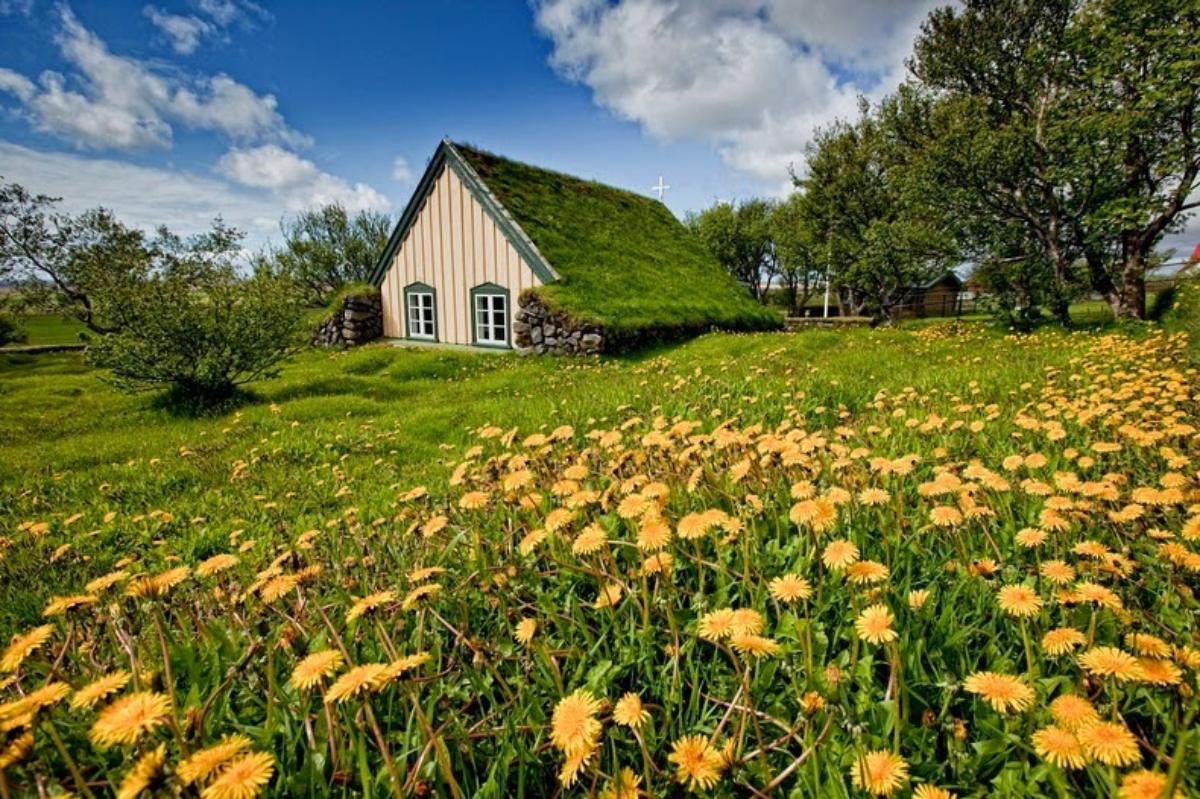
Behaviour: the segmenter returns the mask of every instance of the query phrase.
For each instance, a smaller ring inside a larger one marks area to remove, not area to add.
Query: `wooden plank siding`
[[[509,319],[511,323],[519,293],[541,282],[504,234],[451,168],[443,167],[407,236],[396,251],[381,284],[384,312],[384,336],[399,338],[407,337],[407,308],[404,301],[404,288],[414,283],[423,283],[435,288],[438,341],[459,344],[472,344],[470,290],[485,283],[493,283],[508,289],[510,298]]]

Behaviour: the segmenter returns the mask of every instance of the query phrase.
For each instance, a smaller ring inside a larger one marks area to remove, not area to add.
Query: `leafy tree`
[[[268,256],[275,270],[293,280],[299,287],[306,302],[313,306],[324,306],[341,289],[348,284],[367,281],[388,240],[392,223],[387,214],[365,211],[352,215],[338,203],[303,212],[281,224],[284,246]]]
[[[32,194],[18,184],[0,182],[0,265],[21,282],[23,303],[47,312],[61,312],[77,319],[94,332],[105,333],[115,329],[97,308],[96,295],[147,273],[150,267],[143,233],[125,227],[107,211],[99,208],[76,217],[55,211],[56,198]]]
[[[0,346],[4,346],[11,343],[26,341],[26,335],[16,319],[11,315],[6,313],[0,312]]]
[[[932,93],[928,186],[962,219],[969,220],[976,249],[987,255],[1015,223],[1029,231],[1024,263],[1046,260],[1053,278],[1045,285],[1054,314],[1068,322],[1067,307],[1078,287],[1077,262],[1086,263],[1088,285],[1104,296],[1117,316],[1142,317],[1145,312],[1145,274],[1151,255],[1165,233],[1178,229],[1195,202],[1189,202],[1200,172],[1200,145],[1193,129],[1199,95],[1194,77],[1200,62],[1200,43],[1194,35],[1200,16],[1197,0],[1140,3],[1127,0],[967,0],[959,7],[936,10],[923,25],[910,66],[918,81],[911,91]]]
[[[735,279],[747,286],[753,296],[761,302],[766,302],[767,292],[777,272],[770,222],[773,210],[773,204],[763,199],[752,199],[741,203],[719,202],[699,213],[688,217],[687,224],[701,239],[713,255]]]
[[[857,123],[839,122],[819,132],[808,149],[808,174],[796,182],[804,194],[812,227],[824,236],[829,268],[839,291],[839,300],[850,313],[885,318],[914,284],[925,281],[953,265],[958,255],[955,235],[937,207],[927,201],[928,190],[920,180],[922,172],[906,160],[911,150],[904,145],[905,126],[913,122],[900,107],[884,107],[874,114],[864,102]]]
[[[787,295],[790,312],[794,314],[805,305],[823,279],[824,267],[821,256],[824,244],[814,216],[808,209],[806,195],[795,192],[775,207],[770,215],[769,226],[778,273]]]
[[[169,386],[178,398],[202,406],[229,399],[242,384],[276,374],[278,365],[297,347],[301,308],[294,288],[286,278],[261,272],[248,279],[240,278],[224,264],[201,264],[188,260],[186,269],[169,269],[148,276],[127,288],[111,313],[119,331],[92,339],[85,353],[89,363],[110,371],[113,384],[130,391]]]
[[[58,313],[78,319],[93,333],[106,334],[120,331],[118,307],[126,295],[153,274],[169,272],[185,277],[213,268],[229,268],[240,252],[243,234],[217,218],[208,231],[183,239],[162,226],[152,239],[140,230],[127,227],[107,209],[93,209],[74,216],[56,211],[57,198],[32,194],[18,184],[0,183],[0,265],[21,282],[21,305],[48,313]]]

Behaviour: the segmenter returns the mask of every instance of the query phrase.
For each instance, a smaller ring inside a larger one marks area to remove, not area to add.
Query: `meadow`
[[[74,353],[0,356],[0,631],[9,643],[0,653],[0,796],[198,795],[211,799],[259,796],[918,796],[1191,796],[1200,790],[1196,733],[1200,508],[1197,372],[1187,333],[1151,329],[1009,335],[978,325],[940,324],[911,329],[709,336],[618,360],[561,360],[378,346],[345,353],[303,352],[244,405],[217,416],[187,417],[153,397],[116,394]]]

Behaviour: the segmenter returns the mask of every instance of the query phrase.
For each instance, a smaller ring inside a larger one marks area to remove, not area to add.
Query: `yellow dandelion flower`
[[[98,601],[98,597],[88,594],[83,595],[61,596],[53,597],[41,614],[47,618],[62,615],[77,607],[95,605]]]
[[[1060,726],[1070,730],[1076,730],[1093,723],[1099,721],[1099,715],[1092,703],[1085,698],[1074,694],[1065,694],[1058,697],[1050,703],[1049,708],[1053,717]]]
[[[289,682],[299,690],[309,690],[332,675],[343,663],[343,655],[337,650],[328,649],[310,653],[299,662],[293,670]]]
[[[637,545],[641,550],[651,552],[661,550],[669,544],[671,537],[671,530],[669,524],[658,515],[643,518],[638,525],[637,538]]]
[[[674,556],[669,552],[659,552],[646,558],[642,564],[642,573],[646,575],[651,575],[670,572],[674,563]]]
[[[14,636],[11,640],[9,645],[0,656],[0,674],[15,671],[27,657],[44,644],[50,637],[54,630],[53,625],[46,624],[32,629],[25,633]]]
[[[645,724],[650,718],[648,711],[644,707],[641,698],[635,693],[629,692],[622,696],[614,706],[613,715],[613,721],[624,726],[636,729]]]
[[[339,677],[328,689],[324,698],[327,704],[338,703],[374,689],[384,679],[387,669],[387,664],[379,663],[368,663],[353,667]]]
[[[1171,656],[1171,647],[1163,640],[1155,636],[1143,633],[1130,633],[1125,636],[1125,643],[1139,655],[1150,657],[1166,658]]]
[[[1117,799],[1163,799],[1168,789],[1170,781],[1167,776],[1148,770],[1143,769],[1127,773],[1123,778],[1117,793]],[[1173,799],[1185,799],[1183,792],[1176,789]]]
[[[576,781],[589,761],[598,750],[598,745],[593,744],[576,751],[567,753],[558,776],[561,783],[565,788],[570,788]]]
[[[233,758],[251,749],[252,741],[245,735],[235,734],[224,738],[216,744],[197,751],[179,763],[174,771],[184,786],[205,780]]]
[[[858,637],[868,643],[877,645],[886,643],[896,640],[898,636],[897,632],[892,628],[894,618],[889,608],[882,604],[877,604],[867,608],[860,613],[855,622],[855,629]]]
[[[860,585],[877,583],[886,580],[890,573],[888,567],[881,563],[871,560],[861,560],[850,564],[845,569],[847,577],[852,583]]]
[[[919,611],[927,602],[932,593],[927,589],[917,589],[909,592],[907,596],[907,603],[910,609],[914,611]]]
[[[599,524],[590,524],[578,535],[572,543],[572,553],[576,555],[591,555],[606,546],[608,539],[606,532]]]
[[[1024,585],[1007,585],[1000,588],[997,598],[999,607],[1007,614],[1018,618],[1027,618],[1038,614],[1043,602],[1036,592]]]
[[[101,711],[89,732],[90,740],[100,748],[107,748],[117,744],[133,744],[144,734],[152,731],[165,723],[171,707],[169,697],[159,693],[143,691],[130,694],[118,699]]]
[[[378,608],[394,601],[396,597],[394,591],[385,590],[364,596],[356,600],[346,614],[346,622],[352,622]]]
[[[888,492],[882,489],[876,488],[869,488],[861,491],[858,495],[858,500],[861,504],[869,506],[876,506],[881,505],[887,502],[889,498]]]
[[[1027,548],[1033,548],[1041,545],[1047,540],[1048,535],[1045,531],[1035,528],[1024,528],[1015,535],[1015,540],[1018,545]]]
[[[436,595],[442,590],[442,586],[438,583],[429,583],[415,588],[408,592],[401,604],[401,608],[406,611],[414,608],[423,600]]]
[[[1031,705],[1035,695],[1033,690],[1018,678],[1010,675],[985,671],[973,673],[964,682],[964,689],[980,696],[997,712],[1006,713],[1011,710],[1022,711]]]
[[[813,590],[811,585],[806,579],[795,574],[789,573],[776,578],[770,582],[769,589],[770,595],[778,601],[786,603],[807,600],[812,596]]]
[[[85,586],[85,592],[92,594],[99,593],[122,581],[128,577],[128,573],[121,570],[117,570],[88,582]]]
[[[524,618],[516,626],[514,637],[517,642],[523,645],[528,645],[536,633],[538,625],[536,620],[532,618]]]
[[[641,779],[630,767],[623,767],[619,773],[612,779],[600,793],[599,799],[638,799],[642,794],[640,787]]]
[[[755,634],[762,631],[764,624],[764,620],[762,614],[752,608],[741,608],[734,611],[730,631],[732,635]]]
[[[679,538],[686,540],[695,540],[705,535],[713,525],[713,519],[706,513],[691,513],[681,518],[676,527],[676,532]]]
[[[231,568],[239,563],[239,558],[231,554],[218,554],[206,559],[199,564],[196,569],[196,574],[201,577],[208,577]]]
[[[831,542],[825,548],[822,555],[822,561],[828,569],[837,571],[860,559],[858,547],[848,540],[839,539]]]
[[[1144,674],[1142,668],[1136,657],[1115,647],[1107,646],[1091,648],[1078,656],[1078,662],[1090,674],[1103,677],[1112,677],[1120,681],[1140,680]]]
[[[1066,585],[1075,579],[1076,571],[1073,567],[1061,560],[1049,560],[1042,563],[1039,569],[1040,574],[1047,580],[1056,585]]]
[[[531,532],[524,536],[518,545],[518,549],[521,555],[526,556],[533,552],[536,547],[546,539],[548,533],[543,529],[538,529]]]
[[[1081,728],[1078,732],[1078,737],[1085,753],[1091,758],[1104,764],[1114,766],[1127,766],[1139,761],[1140,755],[1137,740],[1125,726],[1119,723],[1100,721]]]
[[[26,731],[13,740],[4,748],[0,750],[0,772],[21,761],[32,747],[34,742],[34,737],[32,731]]]
[[[945,505],[933,507],[930,512],[930,519],[935,526],[942,527],[951,527],[956,526],[962,522],[963,518],[962,512],[953,506]]]
[[[698,624],[697,634],[702,638],[711,642],[716,642],[727,638],[731,635],[735,617],[732,609],[726,608],[712,611],[700,617]]]
[[[97,702],[116,692],[122,690],[129,682],[132,676],[126,671],[120,670],[101,677],[82,687],[71,697],[70,707],[76,710],[93,707]]]
[[[726,762],[720,752],[711,746],[704,735],[689,735],[674,741],[668,759],[676,768],[676,780],[692,790],[707,790],[716,785]]]
[[[623,594],[623,589],[621,584],[617,582],[611,582],[601,587],[597,597],[593,604],[594,608],[598,609],[615,606],[620,600]]]
[[[733,634],[730,638],[730,644],[739,654],[756,658],[774,655],[780,651],[780,645],[772,639],[754,634]]]
[[[946,789],[926,784],[922,784],[915,789],[913,793],[913,799],[957,799],[956,794]]]
[[[150,788],[151,784],[160,773],[164,764],[166,755],[166,744],[160,744],[157,748],[139,758],[123,779],[116,792],[116,799],[135,799],[144,791]]]
[[[227,764],[216,779],[201,793],[202,799],[252,799],[260,795],[270,781],[275,769],[273,755],[263,752],[257,752],[238,757]]]
[[[419,583],[424,582],[432,577],[447,572],[446,568],[438,566],[425,567],[414,569],[407,574],[407,580],[411,583]]]
[[[484,507],[488,504],[489,499],[486,493],[479,491],[472,491],[464,494],[459,500],[458,504],[461,509],[468,510],[477,510]]]
[[[1086,643],[1086,636],[1081,632],[1071,627],[1060,627],[1046,633],[1041,640],[1042,647],[1048,655],[1056,657],[1065,654]]]
[[[583,752],[594,747],[601,732],[601,724],[596,717],[601,707],[600,701],[586,689],[578,689],[558,702],[552,714],[550,736],[551,743],[557,748],[567,754]]]
[[[908,779],[908,764],[901,756],[886,750],[876,750],[865,753],[851,768],[852,783],[856,787],[878,796],[890,796]]]
[[[1086,765],[1087,759],[1077,738],[1071,730],[1052,725],[1036,731],[1030,739],[1034,750],[1043,760],[1057,767],[1068,769],[1081,769]]]
[[[428,662],[431,658],[428,652],[420,651],[400,658],[388,664],[386,668],[381,674],[373,689],[378,691],[387,684],[404,674],[418,668]]]
[[[1158,658],[1140,658],[1139,663],[1142,673],[1140,680],[1146,683],[1165,686],[1181,684],[1182,680],[1182,671],[1170,660]]]

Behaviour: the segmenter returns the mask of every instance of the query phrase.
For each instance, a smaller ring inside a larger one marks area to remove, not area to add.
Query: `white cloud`
[[[846,3],[841,0],[708,0],[702,3],[681,3],[671,0],[541,0],[536,11],[537,26],[554,44],[551,63],[562,75],[591,88],[595,102],[620,116],[638,123],[649,135],[662,140],[695,138],[711,142],[730,166],[759,178],[786,184],[789,164],[802,167],[804,150],[815,128],[854,114],[858,94],[878,96],[897,85],[917,25],[937,0],[869,0],[863,3]]]
[[[251,25],[256,22],[267,22],[273,17],[265,8],[250,0],[198,0],[196,6],[215,23],[223,28],[237,22],[247,25]]]
[[[184,235],[203,231],[217,215],[247,233],[247,246],[252,249],[260,247],[276,232],[285,208],[274,196],[237,187],[225,181],[196,175],[181,170],[140,166],[109,159],[89,157],[77,154],[40,151],[0,140],[0,177],[21,184],[32,192],[61,197],[63,210],[73,213],[100,206],[112,209],[123,222],[149,231],[162,224]]]
[[[393,160],[392,179],[401,184],[408,184],[413,180],[414,176],[411,166],[403,156],[398,156]]]
[[[217,30],[215,26],[207,21],[196,16],[173,14],[153,6],[149,5],[143,8],[143,13],[169,40],[175,52],[184,55],[192,54],[198,47],[203,36],[214,34]]]
[[[320,170],[314,163],[276,145],[269,144],[251,148],[233,148],[217,162],[217,172],[230,180],[245,186],[269,191],[281,201],[289,211],[297,211],[316,206],[339,203],[351,211],[370,210],[386,210],[391,206],[386,197],[364,182],[352,184],[343,179]]]
[[[125,150],[129,151],[170,147],[174,124],[216,132],[239,142],[278,141],[301,147],[311,140],[289,128],[278,110],[275,96],[258,94],[226,75],[183,77],[139,60],[111,53],[104,41],[84,27],[65,5],[60,10],[61,27],[55,38],[62,55],[78,71],[69,77],[53,71],[42,72],[35,89],[30,79],[8,70],[0,86],[22,102],[22,111],[36,129],[62,138],[80,148]]]
[[[12,94],[23,102],[27,102],[36,93],[36,88],[32,81],[19,73],[9,69],[0,67],[0,90]]]

